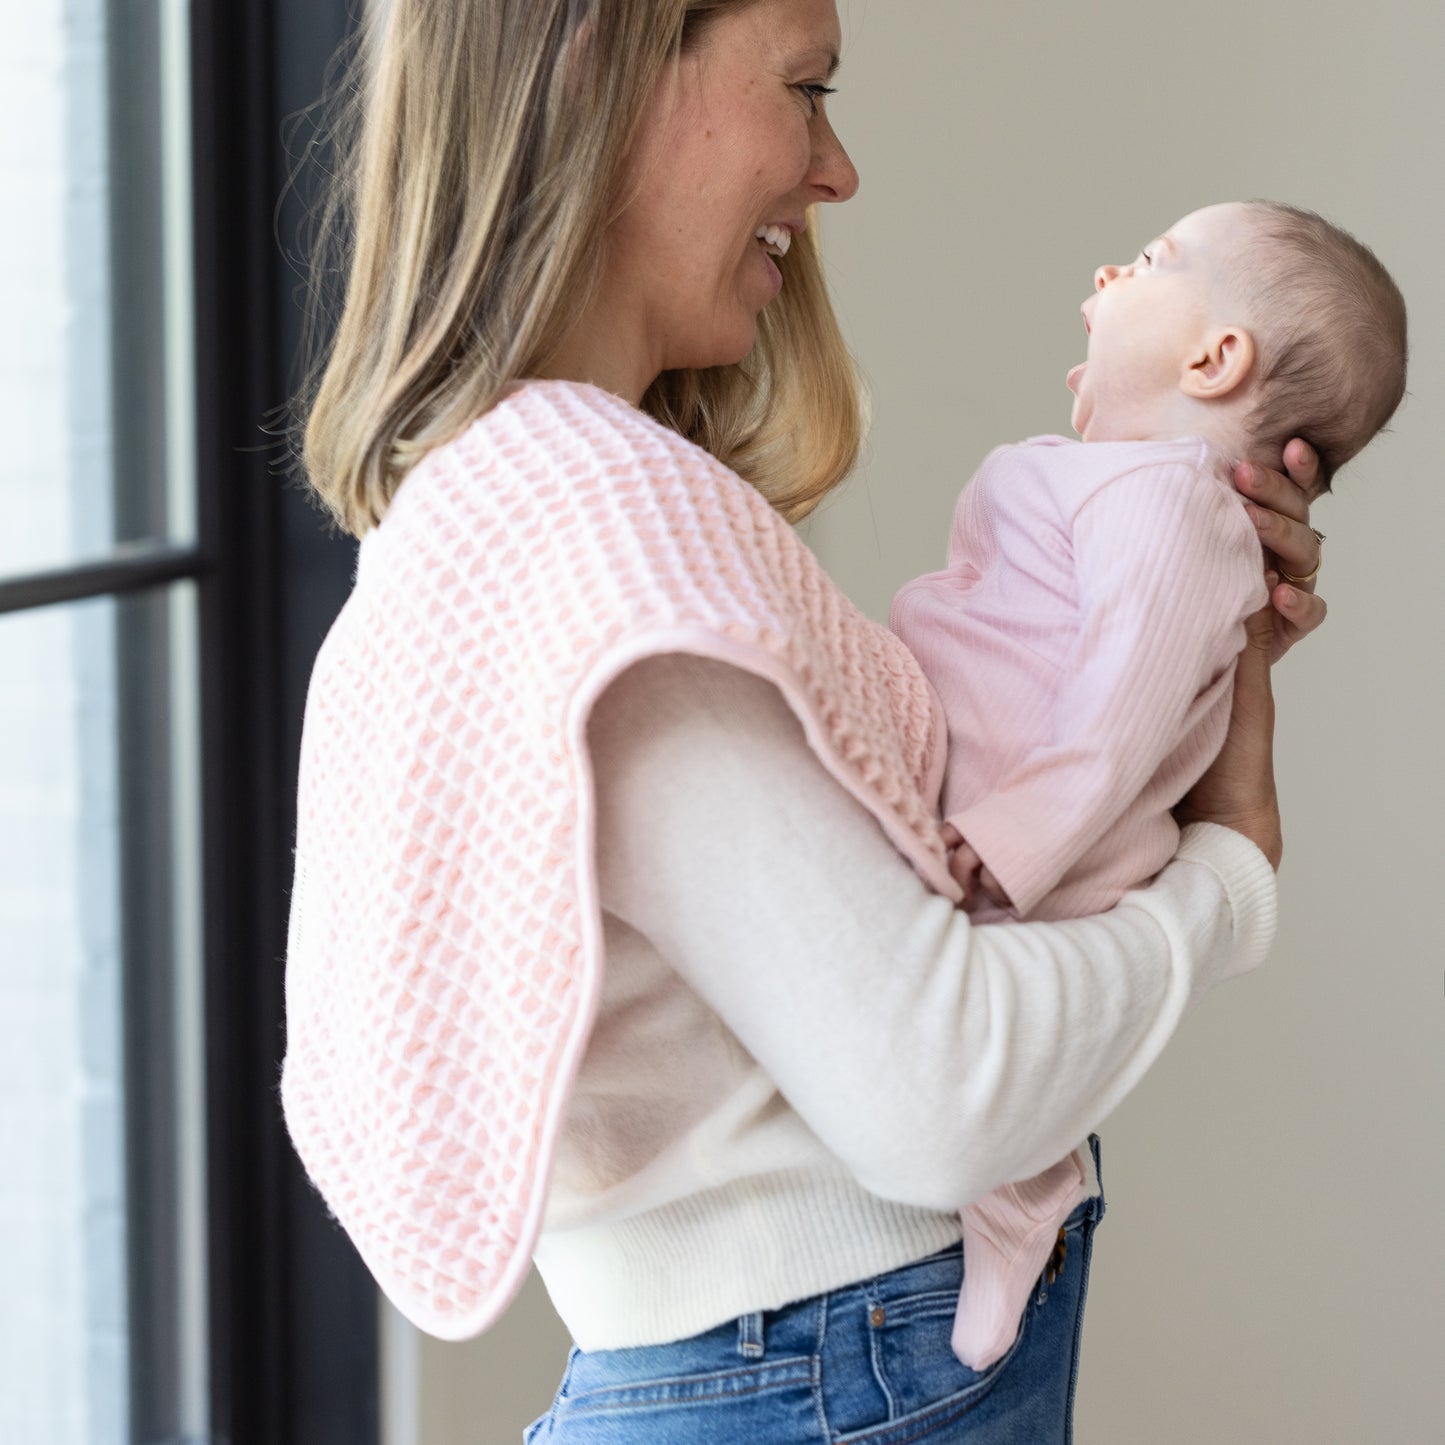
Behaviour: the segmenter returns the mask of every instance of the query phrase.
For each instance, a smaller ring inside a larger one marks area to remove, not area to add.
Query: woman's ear
[[[1201,345],[1187,360],[1181,376],[1180,387],[1184,394],[1199,400],[1212,401],[1222,400],[1238,391],[1251,378],[1256,362],[1255,342],[1249,332],[1239,327],[1221,327],[1208,334]]]

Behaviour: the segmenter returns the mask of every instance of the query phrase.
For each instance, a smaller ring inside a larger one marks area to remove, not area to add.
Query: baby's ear
[[[1203,401],[1217,401],[1233,395],[1251,378],[1256,362],[1256,349],[1252,335],[1241,327],[1223,326],[1207,334],[1200,345],[1187,359],[1181,376],[1180,387],[1184,394]]]

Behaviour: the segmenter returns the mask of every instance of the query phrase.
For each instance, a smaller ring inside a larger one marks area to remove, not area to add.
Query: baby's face
[[[1177,394],[1182,376],[1210,327],[1220,321],[1228,259],[1237,254],[1250,222],[1245,206],[1230,202],[1193,212],[1145,247],[1132,263],[1101,266],[1095,275],[1095,292],[1081,307],[1088,335],[1087,361],[1069,371],[1067,383],[1075,395],[1072,425],[1085,440],[1129,439],[1149,432],[1139,429],[1156,414],[1160,401]]]

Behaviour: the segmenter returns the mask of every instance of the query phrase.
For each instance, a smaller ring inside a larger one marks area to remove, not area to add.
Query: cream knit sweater
[[[1185,1012],[1211,984],[1261,962],[1274,931],[1274,877],[1261,853],[1239,835],[1204,824],[1186,829],[1178,858],[1149,889],[1129,894],[1111,915],[1072,922],[981,927],[921,884],[869,814],[822,769],[776,688],[724,664],[675,656],[639,663],[601,698],[589,732],[599,787],[598,855],[607,955],[599,1014],[569,1105],[536,1259],[561,1316],[583,1349],[615,1348],[685,1337],[743,1312],[776,1306],[916,1259],[959,1238],[958,1204],[1052,1164],[1101,1122],[1157,1057]]]

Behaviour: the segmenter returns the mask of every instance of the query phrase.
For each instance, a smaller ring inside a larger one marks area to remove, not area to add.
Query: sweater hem
[[[658,1344],[688,1338],[746,1313],[773,1309],[901,1267],[960,1241],[960,1216],[889,1202],[860,1188],[849,1176],[814,1170],[796,1170],[738,1180],[621,1221],[541,1232],[534,1259],[555,1307],[579,1348],[590,1351]]]

